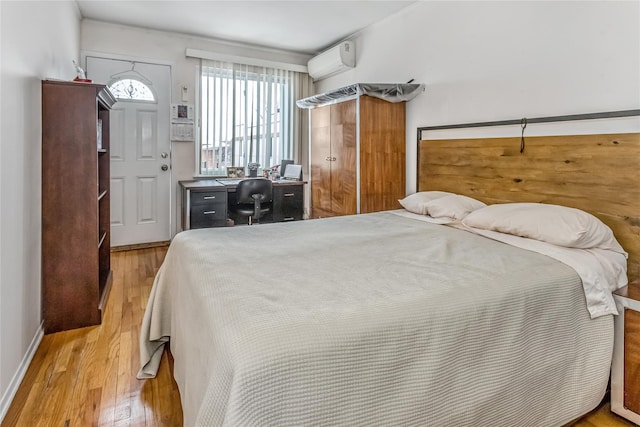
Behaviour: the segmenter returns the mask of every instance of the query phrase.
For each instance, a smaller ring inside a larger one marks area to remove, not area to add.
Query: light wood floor
[[[182,415],[179,394],[171,373],[170,361],[165,351],[157,379],[138,381],[135,376],[139,367],[138,336],[144,310],[154,277],[166,254],[166,246],[148,249],[112,253],[113,283],[101,325],[45,335],[10,408],[1,426],[83,427],[88,426],[182,426]]]
[[[166,247],[153,248],[112,253],[113,285],[104,316],[102,325],[46,335],[40,345],[12,404],[2,423],[2,427],[16,426],[33,427],[39,426],[56,427],[115,426],[148,427],[163,426],[182,427],[182,412],[178,390],[172,376],[172,361],[167,351],[164,355],[157,378],[142,381],[135,378],[139,365],[138,345],[139,327],[155,274],[166,253]],[[611,413],[607,402],[575,423],[574,427],[630,427],[634,425]]]

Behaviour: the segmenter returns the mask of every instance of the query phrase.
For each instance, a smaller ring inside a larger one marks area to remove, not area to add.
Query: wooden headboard
[[[520,154],[520,137],[441,140],[420,140],[418,144],[417,191],[442,190],[470,196],[486,203],[535,202],[562,205],[581,209],[596,216],[612,229],[617,239],[629,254],[628,273],[630,280],[640,278],[640,133],[635,133],[617,134],[527,137],[524,153]]]

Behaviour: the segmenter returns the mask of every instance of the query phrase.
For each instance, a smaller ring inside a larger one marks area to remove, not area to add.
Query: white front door
[[[171,238],[171,147],[169,130],[170,107],[171,71],[170,66],[86,56],[87,77],[95,82],[110,85],[119,84],[120,91],[114,86],[114,94],[118,100],[111,111],[110,120],[110,134],[111,184],[110,189],[111,211],[111,246],[118,246],[167,241]]]

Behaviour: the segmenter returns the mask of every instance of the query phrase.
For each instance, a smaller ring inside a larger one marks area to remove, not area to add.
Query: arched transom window
[[[142,102],[157,102],[153,90],[143,82],[131,77],[125,77],[110,83],[109,89],[115,97],[119,100]]]

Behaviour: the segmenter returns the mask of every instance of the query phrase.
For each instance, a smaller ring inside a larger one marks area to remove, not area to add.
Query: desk
[[[179,181],[182,197],[182,230],[199,228],[218,227],[227,225],[227,219],[230,218],[228,205],[236,203],[235,191],[240,179],[231,179],[222,178],[216,179]],[[261,223],[270,222],[279,222],[303,219],[304,205],[304,181],[273,180],[273,203],[271,212],[261,219]],[[236,220],[231,215],[231,219]]]

